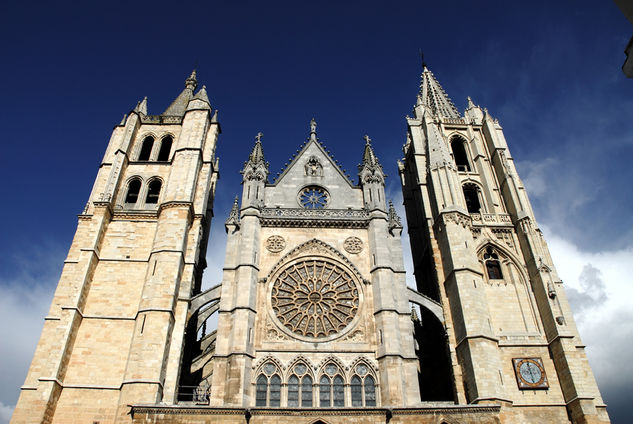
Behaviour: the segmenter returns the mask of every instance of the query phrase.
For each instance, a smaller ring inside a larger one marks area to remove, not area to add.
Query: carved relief
[[[275,253],[281,252],[285,247],[286,245],[285,240],[282,236],[276,235],[271,235],[266,241],[266,247],[270,252]]]
[[[363,248],[363,244],[361,240],[357,237],[348,237],[344,242],[344,247],[347,252],[354,254],[360,253],[361,252]]]
[[[266,320],[265,340],[270,341],[284,341],[290,339],[282,332],[278,331],[278,329],[271,323],[269,319]]]
[[[306,163],[304,167],[306,176],[312,176],[323,177],[323,168],[319,160],[316,156],[311,156]]]

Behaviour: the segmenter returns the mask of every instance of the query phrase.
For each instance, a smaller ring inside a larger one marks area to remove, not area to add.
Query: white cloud
[[[12,415],[14,407],[15,406],[5,405],[1,400],[0,402],[0,424],[8,424]]]
[[[633,389],[633,368],[621,365],[628,363],[633,356],[633,309],[631,305],[633,290],[631,271],[633,264],[633,247],[612,251],[590,252],[584,251],[548,227],[542,226],[547,241],[559,276],[563,280],[582,340],[587,347],[587,354],[595,376],[606,403],[613,407],[612,411],[623,406],[623,402],[630,402]]]

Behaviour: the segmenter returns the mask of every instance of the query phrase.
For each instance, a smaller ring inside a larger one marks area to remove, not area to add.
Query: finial
[[[362,138],[365,140],[366,144],[366,145],[370,145],[371,143],[371,138],[367,135],[366,135]]]
[[[310,140],[318,141],[317,140],[316,133],[317,123],[313,116],[310,122]]]
[[[194,69],[191,74],[186,80],[185,83],[185,87],[194,91],[197,86],[196,70]]]
[[[420,58],[422,63],[423,70],[427,70],[427,66],[424,58],[424,54],[422,50],[423,49],[419,49]]]
[[[255,138],[257,143],[261,143],[261,138],[263,137],[263,133],[262,132],[258,132]]]

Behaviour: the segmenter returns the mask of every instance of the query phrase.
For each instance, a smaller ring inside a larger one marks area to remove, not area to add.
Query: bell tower
[[[129,419],[129,405],[133,403],[174,403],[179,379],[189,299],[200,287],[209,232],[218,167],[215,150],[220,127],[204,86],[197,91],[196,71],[185,81],[185,88],[162,115],[148,115],[146,97],[114,128],[86,207],[79,216],[77,229],[30,368],[11,423],[113,422],[120,419]]]
[[[404,149],[404,160],[399,166],[418,291],[441,303],[446,324],[448,361],[452,364],[453,388],[458,403],[504,405],[509,422],[564,422],[595,423],[610,422],[587,359],[561,281],[558,277],[544,238],[538,227],[524,186],[518,175],[499,122],[468,98],[468,109],[461,115],[425,64],[413,117],[407,117],[407,139]]]

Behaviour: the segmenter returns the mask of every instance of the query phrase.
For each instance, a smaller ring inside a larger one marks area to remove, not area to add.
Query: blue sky
[[[218,108],[223,132],[218,145],[221,175],[217,191],[214,247],[223,245],[223,222],[240,187],[239,171],[258,131],[262,131],[265,152],[274,176],[308,135],[310,118],[317,118],[319,138],[353,176],[363,150],[363,134],[369,134],[388,175],[387,190],[397,203],[401,202],[396,166],[405,136],[405,115],[411,113],[419,82],[421,48],[428,64],[459,109],[465,109],[467,95],[499,119],[568,292],[593,367],[614,422],[625,422],[633,395],[633,370],[623,371],[616,366],[633,356],[633,309],[625,300],[632,294],[630,270],[633,259],[632,207],[633,153],[633,80],[626,79],[620,69],[633,28],[613,3],[601,1],[513,2],[490,1],[403,2],[206,2],[181,4],[154,2],[79,4],[59,2],[26,3],[10,0],[4,3],[0,24],[2,66],[0,70],[0,119],[4,149],[0,159],[0,193],[5,200],[0,212],[0,317],[5,324],[0,330],[0,374],[5,382],[0,389],[0,424],[6,419],[15,402],[76,225],[76,216],[84,207],[113,126],[146,95],[150,114],[160,114],[183,88],[184,80],[195,66],[200,83],[206,85],[213,106]],[[219,281],[223,257],[222,247],[210,248],[206,284]]]

